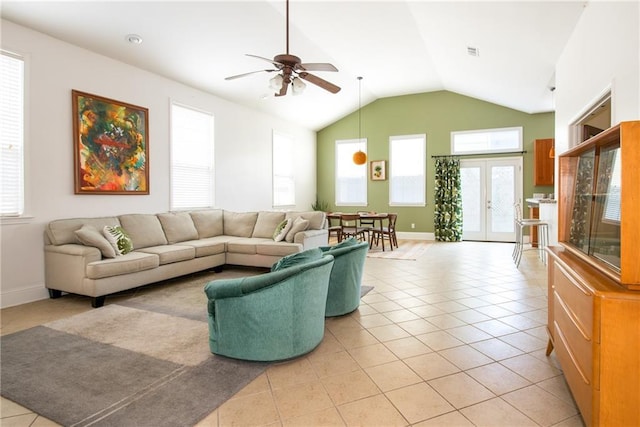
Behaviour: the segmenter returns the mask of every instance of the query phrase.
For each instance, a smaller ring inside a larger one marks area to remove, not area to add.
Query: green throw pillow
[[[277,242],[284,240],[287,234],[291,228],[293,224],[292,218],[287,218],[278,224],[273,234],[273,240]]]
[[[133,245],[131,239],[124,229],[120,226],[104,226],[103,233],[116,252],[117,255],[125,255],[133,250]]]
[[[278,261],[272,265],[271,272],[280,270],[297,265],[302,264],[322,258],[323,254],[322,250],[319,248],[314,248],[301,252],[283,257]]]

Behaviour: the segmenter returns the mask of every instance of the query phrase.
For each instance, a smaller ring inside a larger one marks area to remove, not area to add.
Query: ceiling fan
[[[250,72],[224,78],[227,80],[231,80],[262,72],[279,72],[270,82],[273,89],[278,90],[274,96],[286,96],[289,85],[291,84],[294,94],[299,93],[304,89],[305,85],[300,79],[305,80],[335,94],[341,90],[341,88],[315,75],[309,73],[308,71],[327,71],[336,72],[339,70],[330,63],[302,63],[299,57],[289,54],[289,0],[286,0],[286,53],[277,55],[272,59],[250,54],[245,55],[260,59],[271,63],[276,69],[267,69]]]

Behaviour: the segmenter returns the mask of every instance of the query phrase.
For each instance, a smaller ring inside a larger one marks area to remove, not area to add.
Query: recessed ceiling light
[[[125,40],[132,44],[141,44],[143,41],[142,37],[136,34],[129,34],[125,36]]]
[[[475,47],[468,46],[467,49],[467,53],[471,56],[479,57],[479,49]]]

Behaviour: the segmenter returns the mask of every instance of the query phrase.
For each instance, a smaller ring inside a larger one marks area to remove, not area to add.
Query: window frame
[[[215,205],[215,117],[213,113],[209,111],[173,100],[171,100],[169,109],[170,121],[169,148],[169,172],[170,176],[169,183],[169,203],[171,211],[182,211],[187,210],[213,208]],[[207,206],[175,206],[174,193],[174,163],[175,159],[174,152],[174,134],[175,130],[174,117],[174,107],[180,108],[209,116],[211,121],[210,135],[211,141],[211,145],[210,152],[211,156],[210,165],[210,174],[209,187],[211,191]]]
[[[451,131],[450,144],[451,155],[485,154],[493,154],[523,152],[523,128],[521,125],[516,127],[509,127],[499,128],[483,129],[460,131]],[[505,148],[497,148],[493,149],[491,148],[472,150],[464,150],[456,149],[456,136],[477,134],[481,135],[486,134],[490,135],[493,134],[505,132],[512,132],[517,131],[517,146]]]
[[[353,164],[352,156],[358,149],[362,151],[366,154],[368,142],[367,138],[336,140],[334,145],[335,165],[334,178],[335,182],[334,187],[335,192],[334,199],[336,206],[368,206],[368,162],[366,162],[362,165],[356,165],[354,166],[361,169],[362,173],[357,178],[364,180],[364,191],[362,200],[354,201],[339,201],[338,197],[340,193],[340,186],[339,165],[343,162],[352,162]],[[353,145],[353,147],[348,150],[349,155],[347,159],[340,157],[341,151],[339,148],[340,145],[348,145]]]
[[[295,138],[286,133],[274,130],[272,132],[272,208],[290,208],[296,206],[296,191],[295,168],[295,156],[293,155],[295,144]],[[276,199],[276,183],[279,177],[289,182],[291,194],[289,194],[291,203],[279,203]],[[277,150],[282,150],[290,155],[289,162],[290,175],[284,174],[278,175],[278,171],[276,169],[276,157],[280,155],[281,152]],[[276,147],[280,144],[284,144],[284,147]]]
[[[389,170],[388,174],[389,178],[389,206],[421,207],[425,207],[427,204],[426,192],[427,156],[427,134],[413,134],[411,135],[395,135],[389,137]],[[421,156],[422,160],[422,188],[421,194],[422,200],[420,201],[409,203],[398,202],[393,200],[393,191],[394,169],[402,170],[402,168],[394,165],[393,154],[393,147],[395,143],[408,140],[416,140],[421,138],[422,148]]]

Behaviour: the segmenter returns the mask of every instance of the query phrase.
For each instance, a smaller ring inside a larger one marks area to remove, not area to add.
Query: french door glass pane
[[[463,232],[472,231],[482,231],[481,221],[482,215],[480,211],[482,203],[481,196],[480,168],[474,167],[465,167],[461,169],[461,183],[463,207]]]
[[[491,170],[491,230],[494,232],[514,232],[514,203],[515,173],[515,168],[512,166],[494,166]]]

